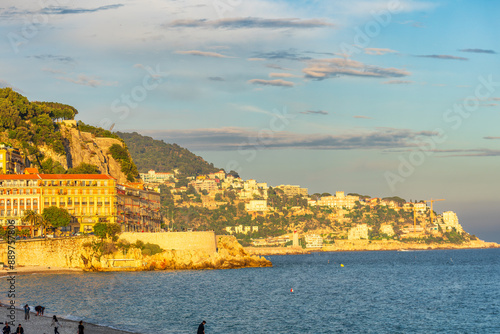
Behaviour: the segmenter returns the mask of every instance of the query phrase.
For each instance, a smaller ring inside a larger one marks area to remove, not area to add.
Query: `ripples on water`
[[[341,252],[267,257],[274,263],[274,268],[254,268],[233,270],[179,271],[118,273],[97,273],[19,276],[17,282],[18,304],[45,305],[49,313],[141,333],[195,333],[198,324],[203,320],[207,321],[206,334],[221,333],[500,333],[500,249],[486,250],[459,250],[396,252]],[[6,291],[6,282],[2,279],[1,288]]]

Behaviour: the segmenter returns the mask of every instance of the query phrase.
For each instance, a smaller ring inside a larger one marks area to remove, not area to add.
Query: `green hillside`
[[[216,168],[212,163],[208,163],[202,158],[183,148],[176,144],[168,144],[161,140],[156,140],[150,137],[141,135],[135,132],[131,133],[117,132],[115,133],[124,140],[132,157],[140,172],[144,173],[151,169],[160,172],[170,172],[177,168],[183,175],[194,175],[205,174],[218,171],[221,168]]]

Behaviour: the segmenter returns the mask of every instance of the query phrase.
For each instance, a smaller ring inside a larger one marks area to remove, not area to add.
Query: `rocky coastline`
[[[244,247],[248,254],[261,256],[266,255],[281,255],[304,254],[308,254],[312,252],[330,252],[353,251],[393,251],[416,250],[428,250],[451,249],[477,249],[500,248],[500,244],[492,242],[487,242],[480,240],[476,240],[460,244],[444,243],[432,243],[402,242],[394,240],[336,240],[334,244],[324,246],[320,248],[284,247]]]
[[[191,270],[214,269],[234,269],[256,267],[272,267],[272,263],[263,257],[253,254],[248,253],[238,242],[234,236],[219,236],[217,242],[218,251],[214,253],[207,253],[206,251],[194,250],[167,250],[151,256],[143,255],[138,249],[130,250],[125,257],[119,252],[105,256],[98,256],[94,253],[90,253],[82,254],[83,259],[83,269],[86,271],[140,271],[163,270]]]

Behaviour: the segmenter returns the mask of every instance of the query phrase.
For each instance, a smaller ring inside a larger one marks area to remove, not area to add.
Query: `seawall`
[[[26,240],[16,240],[15,246],[14,250],[16,259],[16,266],[42,266],[53,267],[76,268],[82,268],[83,264],[81,253],[83,248],[82,244],[91,241],[93,238],[85,237],[78,237],[76,238],[66,238]],[[5,241],[0,244],[0,260],[6,264],[8,263],[8,245]]]
[[[16,240],[15,246],[16,266],[39,266],[69,268],[84,268],[84,262],[82,255],[88,255],[82,244],[90,242],[96,238],[90,237],[73,237],[71,238],[54,238],[27,240]],[[157,244],[164,250],[189,251],[190,252],[196,251],[206,253],[207,255],[216,253],[217,249],[217,245],[215,232],[176,232],[154,233],[122,233],[119,238],[134,243],[138,240],[148,243]],[[7,265],[8,263],[8,244],[5,242],[0,242],[0,261]]]
[[[179,250],[202,251],[211,254],[217,252],[217,242],[215,232],[211,231],[205,232],[165,232],[155,233],[125,232],[119,235],[121,239],[134,243],[139,239],[145,243],[158,244],[163,250]]]

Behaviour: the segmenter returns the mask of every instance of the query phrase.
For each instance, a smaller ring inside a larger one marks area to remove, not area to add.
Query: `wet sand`
[[[25,315],[23,310],[15,310],[15,326],[12,326],[11,322],[12,320],[8,318],[10,311],[6,306],[2,305],[0,309],[1,313],[0,317],[0,321],[4,322],[7,320],[9,321],[12,333],[15,333],[17,326],[21,323],[25,333],[28,334],[50,334],[54,333],[54,327],[51,327],[52,315],[36,316],[34,312],[30,312],[30,320],[25,320]],[[85,328],[84,331],[85,334],[131,334],[129,332],[114,329],[107,327],[91,324],[84,322],[83,324]],[[75,321],[58,318],[58,320],[61,325],[59,329],[59,334],[76,334],[79,322],[80,321]],[[4,325],[2,324],[2,329]]]

